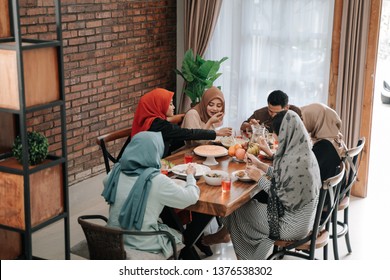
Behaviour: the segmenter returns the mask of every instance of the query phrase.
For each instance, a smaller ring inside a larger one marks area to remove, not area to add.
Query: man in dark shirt
[[[279,112],[285,110],[291,110],[297,113],[301,118],[302,116],[301,112],[299,108],[293,105],[289,105],[289,99],[287,94],[280,90],[276,90],[271,92],[268,96],[267,100],[268,106],[259,109],[254,112],[247,120],[243,122],[240,129],[245,133],[247,131],[251,131],[251,125],[250,120],[252,119],[257,120],[258,123],[263,124],[267,128],[269,132],[272,132],[271,123],[274,116]]]

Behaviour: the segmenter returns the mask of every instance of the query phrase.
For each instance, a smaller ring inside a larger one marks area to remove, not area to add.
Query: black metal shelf
[[[65,218],[68,218],[69,214],[64,212],[47,220],[33,227],[31,227],[31,232],[33,233],[38,231],[44,228],[61,220]],[[0,224],[0,228],[3,229],[11,231],[18,232],[23,234],[25,231],[24,229],[16,228],[17,227],[12,227]]]
[[[34,174],[35,173],[48,168],[61,164],[66,162],[66,158],[62,157],[58,157],[53,155],[48,155],[46,159],[50,160],[29,169],[26,173],[26,175]],[[13,174],[20,175],[24,175],[25,171],[22,169],[12,168],[5,166],[1,166],[1,161],[3,161],[7,159],[13,157],[8,153],[6,154],[0,155],[0,172],[8,173]]]
[[[26,50],[43,48],[54,47],[58,47],[62,44],[61,43],[60,41],[47,41],[32,39],[22,39],[21,41],[22,43],[21,50]],[[5,40],[0,40],[0,49],[13,50],[17,51],[17,47],[16,43],[15,38],[8,38]],[[23,43],[27,43],[28,44],[23,44]]]
[[[0,107],[0,112],[3,112],[12,114],[13,124],[11,124],[16,126],[21,138],[22,144],[22,164],[16,168],[14,163],[15,159],[8,159],[12,156],[10,151],[4,152],[4,148],[0,156],[0,181],[11,176],[6,174],[15,174],[23,177],[23,185],[20,185],[22,189],[24,222],[15,222],[7,224],[7,220],[3,220],[5,224],[0,224],[0,229],[20,233],[22,238],[22,250],[21,255],[17,258],[32,259],[41,259],[32,253],[32,235],[33,233],[61,220],[64,220],[64,235],[65,259],[70,259],[70,234],[67,167],[66,115],[64,85],[63,54],[61,22],[61,4],[60,0],[52,0],[54,4],[55,21],[56,29],[56,38],[49,41],[45,40],[22,38],[20,17],[19,10],[19,0],[8,0],[9,15],[5,10],[5,17],[8,17],[9,23],[9,29],[5,38],[0,38],[0,50],[15,50],[15,62],[17,70],[18,96],[19,106],[9,106],[9,108]],[[30,103],[34,106],[26,106],[26,101],[24,81],[28,73],[24,73],[23,69],[25,50],[55,48],[58,60],[54,69],[58,71],[59,85],[55,90],[60,92],[58,100],[52,101],[54,98],[44,104]],[[61,156],[49,155],[44,163],[32,167],[28,165],[27,114],[37,112],[41,110],[53,108],[54,107],[59,107],[61,123],[60,127],[61,131]],[[42,183],[42,187],[47,190],[49,182],[45,177],[41,178],[39,172],[49,168],[52,168],[56,170],[55,182],[59,184],[55,186],[58,193],[53,193],[61,197],[60,204],[55,204],[55,211],[49,212],[48,217],[38,215],[38,219],[32,220],[30,193],[31,189],[30,175],[36,174],[33,177],[39,177]],[[8,165],[7,160],[14,161]],[[13,133],[7,141],[14,137]],[[8,118],[5,125],[9,125]],[[61,212],[59,215],[57,211]]]
[[[20,109],[22,110],[17,110],[13,109],[5,108],[0,107],[0,112],[4,112],[9,113],[16,114],[31,113],[46,109],[47,109],[60,106],[65,106],[65,102],[62,100],[58,100],[44,104],[27,107]]]

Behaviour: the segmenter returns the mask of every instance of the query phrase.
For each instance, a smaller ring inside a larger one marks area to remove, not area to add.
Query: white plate
[[[236,144],[241,144],[241,145],[249,141],[246,140],[241,138],[237,138],[227,137],[226,136],[222,138],[221,139],[220,141],[223,146],[227,148]]]
[[[249,177],[247,175],[245,171],[246,170],[238,170],[234,172],[233,171],[232,175],[235,179],[236,178],[241,181],[246,182],[248,182],[255,181],[253,180]],[[237,176],[238,171],[239,172],[245,172],[245,176],[241,177]]]
[[[183,178],[184,177],[185,179],[187,175],[185,171],[186,171],[188,164],[181,164],[173,167],[171,171],[176,175]],[[195,162],[194,166],[196,167],[196,171],[195,178],[198,178],[205,174],[207,171],[211,170],[209,167],[201,164],[196,164]]]
[[[204,157],[219,157],[228,155],[228,150],[225,148],[221,146],[215,145],[202,145],[197,147],[193,150],[196,155]]]
[[[215,140],[213,140],[210,142],[217,144],[221,144],[221,139],[224,137],[222,136],[216,136]]]
[[[233,155],[232,160],[239,163],[245,163],[245,161],[243,160],[238,159],[234,156]]]
[[[259,153],[259,158],[262,159],[272,160],[272,158],[268,156],[265,152],[261,150]],[[273,150],[270,151],[274,152]]]

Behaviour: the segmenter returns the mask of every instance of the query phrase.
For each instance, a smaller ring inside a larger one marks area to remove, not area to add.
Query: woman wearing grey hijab
[[[275,239],[289,240],[302,238],[308,234],[312,227],[318,200],[319,189],[321,185],[320,173],[317,161],[313,153],[309,136],[300,118],[295,112],[289,110],[278,113],[273,120],[273,130],[279,141],[279,146],[274,156],[273,166],[269,166],[252,155],[248,155],[248,162],[252,163],[246,170],[248,176],[257,181],[259,188],[268,194],[268,203],[262,203],[256,199],[253,199],[222,220],[230,234],[237,258],[242,259],[266,259]]]
[[[158,222],[159,216],[165,206],[182,209],[197,202],[200,192],[194,177],[196,170],[190,164],[187,170],[187,183],[185,187],[180,186],[168,177],[160,173],[161,160],[164,150],[164,144],[161,132],[151,132],[145,131],[135,135],[125,150],[121,158],[104,180],[104,189],[102,195],[110,206],[108,226],[131,230],[150,231],[167,230],[175,236],[177,245],[183,242],[181,234],[165,225]],[[125,248],[134,249],[156,253],[163,253],[166,258],[172,255],[172,248],[167,237],[163,236],[124,236]]]

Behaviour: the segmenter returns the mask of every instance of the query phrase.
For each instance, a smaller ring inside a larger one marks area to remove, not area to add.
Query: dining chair
[[[281,259],[285,256],[291,256],[311,260],[315,259],[315,250],[323,247],[324,259],[328,259],[328,252],[327,247],[329,240],[329,229],[333,211],[337,206],[338,195],[340,190],[340,184],[345,172],[345,165],[342,161],[338,173],[334,176],[325,180],[321,186],[315,216],[313,227],[309,234],[305,237],[299,240],[276,240],[274,243],[273,252],[268,258],[268,260]],[[327,200],[327,206],[328,211],[324,212],[322,211]],[[326,199],[328,195],[329,199]]]
[[[126,147],[131,140],[131,128],[126,128],[120,130],[111,132],[97,137],[96,142],[100,147],[102,151],[105,165],[106,173],[109,173],[111,167],[110,163],[114,164],[118,162],[124,151]],[[115,154],[118,149],[120,153]]]
[[[113,228],[106,225],[108,219],[104,216],[100,215],[84,215],[78,217],[78,222],[81,226],[84,232],[86,239],[72,247],[71,252],[84,258],[92,260],[123,260],[127,259],[140,260],[151,260],[178,259],[178,251],[182,249],[185,246],[181,244],[177,246],[173,235],[166,231],[146,231],[148,232],[124,230],[119,228]],[[132,249],[125,249],[123,238],[125,235],[142,236],[152,236],[165,235],[169,239],[173,254],[167,258],[161,253],[154,253]]]
[[[343,159],[346,165],[346,174],[345,179],[341,186],[337,208],[337,211],[334,211],[332,219],[332,233],[331,238],[333,243],[334,259],[339,260],[338,243],[338,239],[344,236],[347,247],[348,252],[352,254],[352,250],[350,242],[349,229],[349,212],[350,198],[351,190],[357,179],[359,164],[360,160],[358,161],[359,156],[364,148],[365,142],[365,137],[363,137],[358,140],[357,146],[347,150]],[[343,212],[343,217],[342,221],[338,219],[338,211]]]
[[[120,130],[114,131],[97,137],[96,142],[100,147],[102,151],[106,172],[107,174],[111,170],[111,166],[117,162],[118,162],[122,155],[125,149],[131,140],[131,136],[132,128],[126,128]],[[180,125],[183,119],[185,114],[178,114],[168,118],[167,120],[175,124]],[[119,153],[116,152],[119,150]]]

